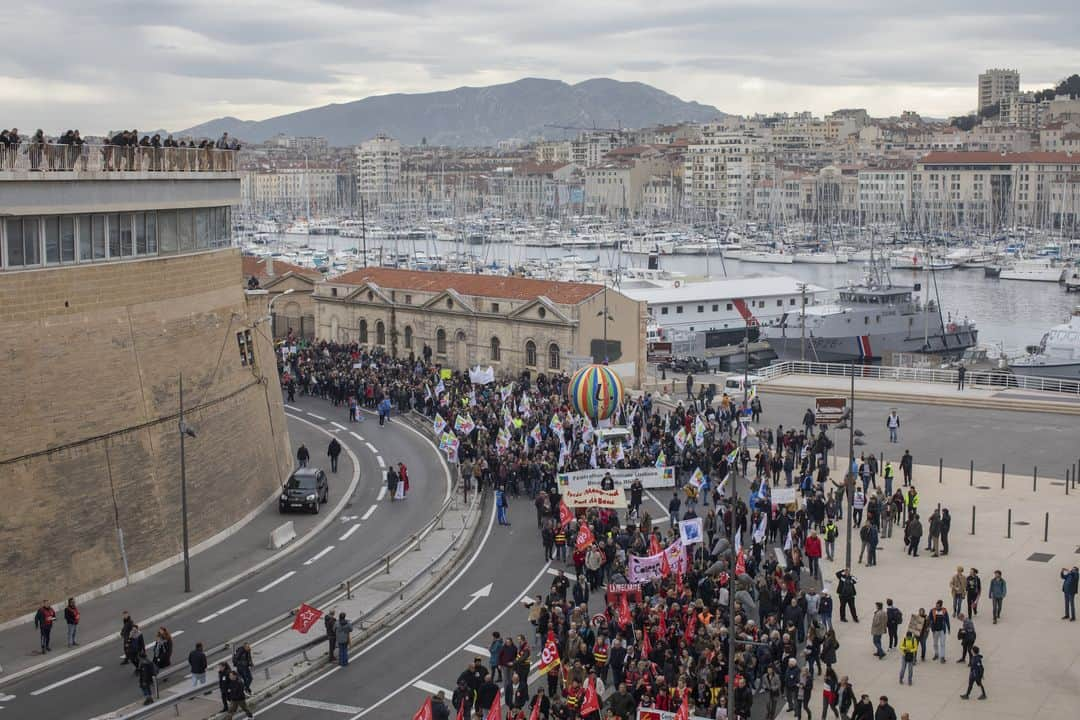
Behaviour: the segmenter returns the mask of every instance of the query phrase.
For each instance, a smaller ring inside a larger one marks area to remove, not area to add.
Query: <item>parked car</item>
[[[324,471],[316,468],[300,468],[293,473],[283,486],[279,501],[279,511],[283,513],[290,510],[305,509],[313,513],[318,513],[321,504],[326,503],[329,495],[328,480]]]
[[[669,362],[659,364],[657,369],[677,373],[702,373],[709,372],[709,367],[706,360],[694,357],[682,357],[673,359]]]

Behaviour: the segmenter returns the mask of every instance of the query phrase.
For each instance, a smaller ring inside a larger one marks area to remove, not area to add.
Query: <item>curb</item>
[[[902,404],[916,404],[1000,410],[1016,412],[1046,412],[1070,415],[1080,415],[1080,405],[1073,406],[1058,402],[1025,399],[1011,400],[973,397],[961,395],[955,398],[928,395],[924,396],[890,392],[861,390],[856,387],[855,400],[888,402]],[[809,387],[772,385],[766,382],[759,385],[763,394],[770,393],[793,396],[818,396],[828,391]]]
[[[226,590],[230,587],[260,572],[266,567],[286,557],[297,550],[332,524],[356,491],[360,480],[359,460],[356,455],[346,444],[342,446],[353,462],[354,472],[349,487],[333,510],[308,532],[276,553],[230,578],[187,599],[183,602],[141,620],[142,624],[152,624]],[[118,636],[110,634],[79,646],[76,650],[57,656],[52,659],[10,674],[0,674],[0,687],[31,676],[115,641]],[[317,430],[333,437],[333,433],[307,420],[285,413],[288,417],[306,424]],[[281,493],[275,490],[274,499]]]

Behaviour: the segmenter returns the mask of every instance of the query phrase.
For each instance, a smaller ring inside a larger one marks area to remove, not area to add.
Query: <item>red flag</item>
[[[626,593],[622,593],[620,596],[620,602],[618,610],[618,617],[620,624],[625,626],[630,624],[632,621],[632,617]]]
[[[292,628],[306,634],[318,621],[323,616],[323,612],[305,603],[297,610]]]
[[[465,717],[465,702],[463,698],[459,705],[456,720],[467,720]]]
[[[650,657],[652,652],[652,648],[648,630],[647,627],[643,629],[642,655],[646,660]]]
[[[501,695],[501,689],[498,690],[495,698],[486,716],[485,720],[503,720],[502,716]]]
[[[682,703],[678,711],[676,712],[674,720],[690,720],[690,716],[689,693],[685,693],[683,696]]]
[[[565,527],[574,519],[574,515],[566,505],[564,501],[560,500],[559,512],[560,518],[560,526]]]
[[[650,542],[649,551],[650,555],[655,555],[661,553],[663,550],[654,532],[650,536]]]
[[[413,717],[413,720],[433,720],[432,700],[429,696],[425,702]]]
[[[594,536],[587,523],[582,523],[579,528],[576,538],[576,547],[579,551],[588,548],[595,540]]]
[[[666,552],[661,553],[661,572],[662,578],[666,578],[671,574],[671,569],[669,561]]]
[[[543,675],[560,664],[560,659],[554,632],[549,630],[545,643],[541,651],[540,661],[538,667],[538,675]]]
[[[659,623],[658,630],[660,637],[667,637],[666,612],[661,608],[659,618]]]
[[[539,696],[534,696],[534,701],[533,708],[529,720],[540,720],[540,714],[541,704]],[[462,718],[457,719],[462,720]]]
[[[599,712],[600,708],[600,704],[598,695],[595,684],[595,679],[591,679],[588,684],[584,695],[584,699],[579,712],[582,717],[595,712]]]
[[[696,623],[697,619],[695,614],[692,611],[688,620],[684,636],[687,643],[692,641],[696,627]]]
[[[736,576],[746,574],[746,563],[744,550],[740,548],[737,554],[735,569]]]

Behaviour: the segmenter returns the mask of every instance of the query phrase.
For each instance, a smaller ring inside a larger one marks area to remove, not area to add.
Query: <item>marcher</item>
[[[233,661],[234,671],[242,681],[244,693],[251,694],[251,686],[253,679],[252,673],[254,662],[250,644],[246,643],[238,646],[233,653]]]
[[[949,615],[943,604],[943,600],[937,600],[934,608],[930,610],[929,618],[930,628],[932,633],[934,648],[933,660],[940,660],[941,663],[946,663],[945,654],[948,635],[950,631],[950,626]]]
[[[953,602],[953,615],[958,616],[961,612],[965,593],[966,583],[963,566],[957,566],[956,572],[950,579],[949,587]]]
[[[304,444],[301,444],[297,452],[297,460],[300,468],[305,468],[310,458],[310,453]]]
[[[336,638],[336,610],[329,610],[323,617],[326,636],[328,643],[328,652],[329,662],[332,663],[335,661]]]
[[[845,610],[849,608],[853,619],[857,624],[859,622],[854,602],[856,595],[856,587],[857,579],[845,569],[836,573],[837,581],[837,595],[840,600],[840,614],[841,622],[847,622]]]
[[[338,460],[342,450],[342,448],[336,437],[331,439],[328,447],[327,454],[330,459],[332,472],[336,474],[338,467]]]
[[[892,410],[886,421],[886,426],[889,431],[889,438],[891,443],[895,443],[898,442],[898,433],[900,425],[900,419],[896,411],[897,410]]]
[[[166,628],[162,626],[158,629],[154,646],[153,662],[157,668],[162,669],[171,665],[171,657],[173,650],[173,642],[172,637]]]
[[[226,695],[228,703],[227,713],[229,720],[232,720],[237,710],[242,709],[248,718],[254,717],[247,705],[246,695],[248,691],[244,682],[235,670],[230,673],[226,682]]]
[[[979,648],[975,646],[971,648],[971,656],[969,664],[969,676],[967,690],[961,697],[964,699],[969,699],[971,690],[974,685],[978,685],[981,693],[978,699],[982,700],[987,698],[985,689],[982,683],[984,672],[983,660]]]
[[[912,676],[918,649],[918,642],[911,630],[908,630],[900,644],[901,662],[899,680],[902,685],[905,670],[907,671],[909,687],[912,683]]]
[[[222,702],[222,712],[227,712],[229,709],[229,686],[230,678],[233,674],[228,662],[222,662],[217,666],[218,672],[218,686],[220,695]],[[242,693],[242,683],[241,685],[241,695]]]
[[[129,613],[126,610],[122,612],[122,627],[120,633],[122,644],[122,651],[124,658],[121,664],[129,664],[133,659],[130,654],[129,645],[130,636],[134,627],[134,623]]]
[[[875,655],[880,659],[884,658],[886,655],[881,643],[881,637],[885,634],[887,627],[887,615],[881,602],[875,602],[876,609],[872,618],[870,630],[875,651]]]
[[[978,602],[981,596],[982,585],[977,569],[971,568],[965,582],[965,589],[967,604],[967,613],[969,617],[977,616],[978,611]]]
[[[966,367],[962,365],[959,366],[957,375],[958,383],[957,390],[963,390],[964,388],[966,373]]]
[[[957,660],[957,663],[963,663],[969,658],[976,638],[976,630],[972,619],[962,613],[957,616],[957,620],[961,623],[961,627],[958,633],[958,638],[961,642],[962,652],[961,658]]]
[[[41,654],[51,651],[50,640],[52,627],[56,617],[55,611],[48,602],[43,600],[41,606],[36,613],[34,620],[35,628],[39,631],[40,639]]]
[[[1003,601],[1007,593],[1007,585],[1000,570],[994,570],[994,576],[990,582],[989,590],[988,594],[992,601],[993,620],[993,624],[997,624],[1001,614]]]
[[[78,645],[77,638],[77,631],[80,618],[80,612],[76,605],[74,597],[70,597],[64,610],[65,619],[67,626],[67,641],[69,647]]]
[[[138,684],[144,696],[144,705],[148,705],[154,702],[154,679],[157,674],[157,668],[153,662],[151,662],[144,651],[138,656],[136,673],[138,677]]]

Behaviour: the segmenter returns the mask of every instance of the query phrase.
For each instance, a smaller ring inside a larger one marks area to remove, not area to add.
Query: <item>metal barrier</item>
[[[232,149],[188,147],[120,146],[88,143],[80,144],[39,143],[25,142],[0,147],[0,171],[67,172],[87,171],[172,172],[231,172],[237,169],[237,151]]]
[[[780,361],[754,371],[759,377],[770,380],[789,375],[808,375],[832,377],[851,377],[853,370],[856,377],[891,381],[958,385],[958,370],[944,369],[912,368],[872,365],[827,363],[796,361]],[[1015,375],[1000,371],[971,371],[966,372],[965,383],[973,387],[1036,390],[1080,395],[1080,381]]]

